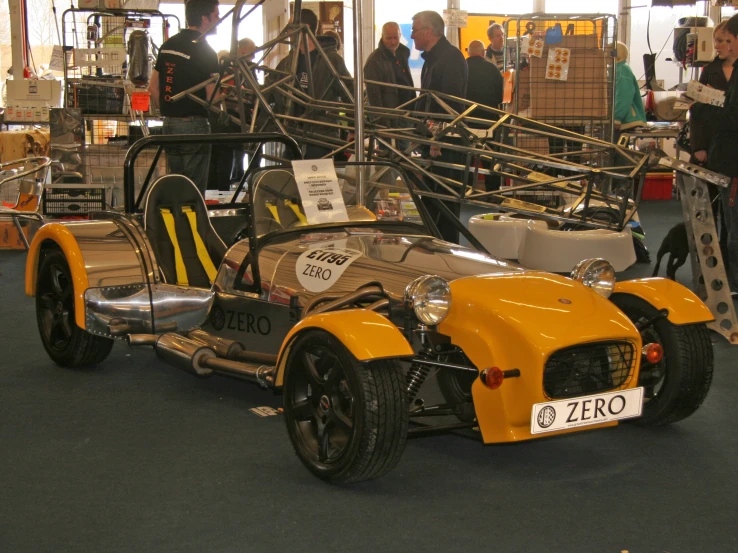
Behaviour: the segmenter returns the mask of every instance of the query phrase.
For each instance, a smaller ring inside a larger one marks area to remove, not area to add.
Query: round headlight
[[[572,271],[571,278],[580,282],[586,286],[591,288],[602,296],[607,298],[612,294],[616,280],[614,269],[610,263],[603,259],[586,259],[579,262]]]
[[[419,321],[426,325],[438,325],[446,316],[451,306],[451,291],[447,281],[439,276],[427,275],[414,280],[405,289],[405,303],[407,308],[412,308]]]

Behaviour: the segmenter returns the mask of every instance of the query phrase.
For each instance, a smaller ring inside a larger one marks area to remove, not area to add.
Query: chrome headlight
[[[405,304],[408,309],[412,308],[419,321],[426,325],[437,325],[447,316],[451,303],[451,291],[448,282],[439,276],[427,275],[416,279],[405,288]]]
[[[612,294],[616,280],[614,269],[610,263],[603,259],[598,259],[586,259],[579,262],[571,272],[571,278],[580,282],[586,286],[591,288],[599,294],[606,298]]]

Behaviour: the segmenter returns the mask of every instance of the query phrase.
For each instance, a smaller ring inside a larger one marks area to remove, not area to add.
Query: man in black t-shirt
[[[209,134],[210,130],[206,108],[189,98],[172,101],[172,97],[201,83],[219,71],[217,55],[204,38],[203,33],[218,20],[218,0],[188,0],[185,5],[185,15],[188,27],[162,44],[150,82],[149,89],[152,101],[159,107],[164,122],[163,129],[164,134]],[[193,181],[203,194],[206,189],[210,152],[210,145],[188,144],[166,148],[169,172],[187,176]],[[203,99],[211,98],[215,87],[214,82],[195,94]]]

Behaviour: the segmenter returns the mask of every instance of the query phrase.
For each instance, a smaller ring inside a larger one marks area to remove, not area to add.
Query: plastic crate
[[[104,192],[104,187],[82,188],[55,188],[45,188],[43,203],[43,213],[46,215],[57,216],[80,215],[85,215],[91,212],[99,211],[103,211],[105,207]]]
[[[122,82],[118,79],[99,77],[86,77],[82,79],[67,79],[66,108],[80,108],[83,114],[87,115],[98,114],[122,114],[124,106],[124,91]]]
[[[674,175],[673,172],[664,172],[660,173],[647,173],[645,178],[643,191],[641,197],[642,200],[667,200],[672,199]]]

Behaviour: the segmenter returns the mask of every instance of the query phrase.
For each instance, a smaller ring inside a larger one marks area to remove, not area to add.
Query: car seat
[[[254,202],[255,223],[257,227],[257,236],[265,233],[273,229],[270,225],[272,221],[276,222],[280,228],[289,228],[307,224],[307,220],[302,209],[300,196],[296,182],[292,173],[284,169],[268,169],[255,177],[253,190],[255,189]]]
[[[147,197],[144,215],[144,228],[152,247],[161,271],[166,282],[201,288],[210,288],[227,248],[211,225],[203,197],[193,182],[183,175],[167,175],[160,178],[153,184]]]

